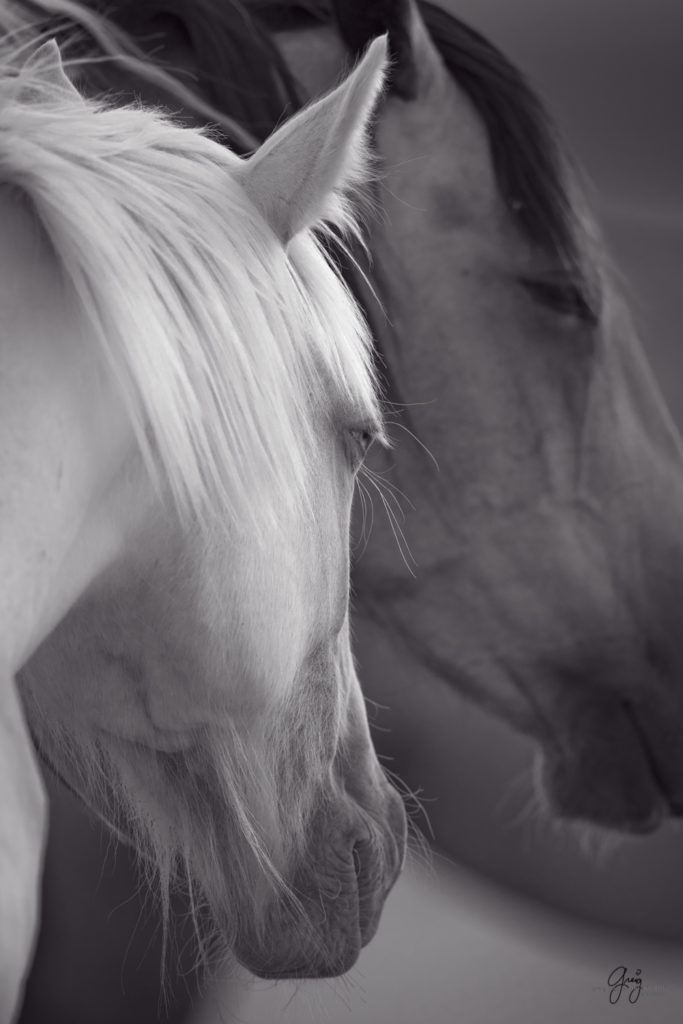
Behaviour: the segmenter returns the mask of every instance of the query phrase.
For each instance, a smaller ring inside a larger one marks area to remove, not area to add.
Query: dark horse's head
[[[402,529],[414,562],[412,572],[398,559],[392,526],[377,514],[367,547],[355,566],[360,664],[368,692],[385,705],[415,698],[416,679],[439,678],[537,740],[540,753],[536,783],[543,804],[557,815],[637,832],[652,830],[664,816],[683,814],[683,647],[678,622],[683,596],[683,466],[680,443],[644,359],[636,334],[579,184],[538,101],[516,70],[485,39],[431,4],[337,4],[349,46],[360,46],[368,33],[388,28],[400,74],[382,109],[376,134],[382,213],[371,236],[374,280],[388,312],[372,316],[396,414],[396,451],[374,453],[369,466],[408,496]]]
[[[540,751],[536,783],[541,802],[555,815],[642,832],[683,811],[683,691],[677,683],[683,669],[677,622],[683,589],[683,466],[678,438],[646,364],[636,333],[581,187],[543,108],[518,71],[490,42],[438,7],[409,0],[301,0],[292,4],[250,0],[309,94],[329,87],[345,63],[374,36],[387,30],[393,61],[389,94],[383,102],[374,138],[378,161],[377,202],[381,209],[370,236],[372,281],[384,310],[367,295],[380,366],[395,413],[395,450],[371,454],[363,486],[383,489],[390,509],[398,489],[407,499],[397,522],[376,513],[369,536],[360,539],[354,570],[357,648],[366,695],[395,707],[396,751],[390,734],[380,739],[386,752],[404,752],[411,733],[409,707],[418,712],[437,678],[534,738]],[[406,566],[396,550],[405,538]]]

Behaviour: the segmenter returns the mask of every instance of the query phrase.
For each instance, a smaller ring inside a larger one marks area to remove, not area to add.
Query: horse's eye
[[[589,290],[585,284],[569,277],[560,276],[556,278],[537,279],[531,278],[522,278],[522,284],[535,302],[556,314],[573,319],[584,325],[592,327],[597,326],[599,315],[596,308],[598,304],[595,297],[589,294]]]
[[[375,439],[375,431],[368,427],[360,427],[358,428],[351,428],[348,432],[352,447],[353,454],[358,462],[362,461],[371,445]]]

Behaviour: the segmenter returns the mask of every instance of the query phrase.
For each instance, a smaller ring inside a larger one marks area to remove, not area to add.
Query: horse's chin
[[[328,978],[338,977],[351,969],[356,962],[364,942],[359,924],[357,887],[352,885],[334,901],[323,896],[315,903],[311,900],[303,901],[301,920],[293,920],[288,913],[274,915],[270,918],[267,941],[259,941],[251,936],[240,935],[234,949],[234,954],[243,967],[259,978],[270,980]]]
[[[271,962],[264,963],[256,959],[237,955],[237,959],[242,966],[255,976],[263,980],[280,981],[289,980],[322,980],[340,977],[352,969],[356,962],[361,948],[359,943],[356,947],[349,946],[343,958],[339,959],[331,959],[325,954],[319,954],[317,959],[313,960],[309,957],[298,965],[293,961],[289,962],[281,969]]]

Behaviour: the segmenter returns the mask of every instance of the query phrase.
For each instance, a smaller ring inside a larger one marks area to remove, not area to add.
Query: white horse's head
[[[386,44],[379,40],[344,85],[282,127],[250,160],[242,161],[206,137],[142,109],[118,109],[83,100],[65,79],[56,47],[48,47],[5,83],[0,100],[3,301],[11,303],[13,329],[5,339],[11,373],[2,427],[23,414],[27,456],[1,466],[21,480],[21,494],[7,515],[13,554],[4,553],[24,589],[9,596],[24,609],[4,639],[39,749],[64,780],[121,834],[134,840],[167,905],[171,884],[184,881],[195,899],[200,932],[208,921],[250,969],[269,976],[335,975],[349,968],[376,928],[379,911],[403,861],[404,812],[373,754],[348,638],[349,520],[355,473],[371,440],[382,435],[365,326],[316,235],[356,229],[346,195],[365,178],[365,129],[381,85]]]

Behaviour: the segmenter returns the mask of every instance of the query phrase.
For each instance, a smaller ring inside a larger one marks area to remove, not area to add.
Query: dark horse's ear
[[[411,30],[411,23],[416,11],[412,0],[331,0],[342,38],[354,57],[363,52],[371,40],[377,36],[388,33],[390,62],[389,87],[390,91],[406,100],[416,99],[418,92],[418,74]]]

